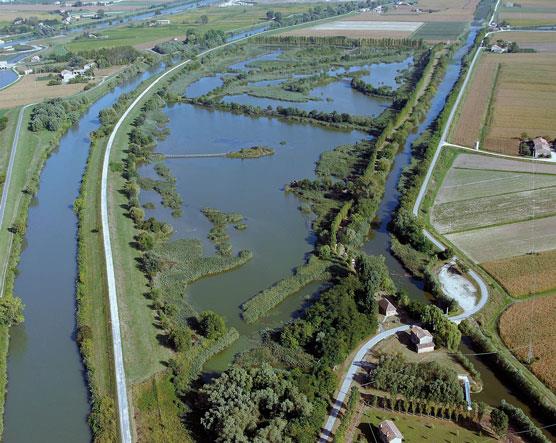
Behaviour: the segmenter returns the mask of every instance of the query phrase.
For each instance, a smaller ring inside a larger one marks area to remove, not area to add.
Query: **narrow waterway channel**
[[[4,441],[27,443],[89,442],[92,436],[86,419],[89,412],[88,393],[83,366],[75,339],[76,327],[75,311],[76,307],[75,294],[77,241],[77,221],[71,207],[78,193],[90,145],[89,134],[99,127],[98,112],[113,104],[122,93],[134,90],[139,83],[159,71],[162,67],[142,74],[135,79],[115,89],[94,103],[82,118],[62,139],[59,147],[48,160],[41,176],[39,192],[30,210],[26,238],[27,247],[22,254],[14,291],[25,302],[25,323],[11,329],[8,365],[8,386],[4,422]]]

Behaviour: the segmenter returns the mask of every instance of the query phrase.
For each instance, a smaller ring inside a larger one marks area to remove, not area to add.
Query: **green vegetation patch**
[[[429,22],[422,25],[411,37],[415,39],[431,40],[436,41],[456,40],[464,31],[466,27],[466,22]]]
[[[246,225],[243,223],[244,219],[242,215],[238,213],[225,213],[219,210],[211,208],[204,208],[201,211],[213,225],[213,226],[209,232],[208,237],[215,245],[218,255],[229,257],[232,253],[232,247],[229,234],[227,232],[228,225],[234,225],[236,230],[242,230],[246,229]],[[234,157],[238,159],[242,157]]]
[[[318,281],[328,280],[329,276],[327,270],[329,263],[319,259],[315,256],[311,256],[307,264],[297,267],[293,274],[281,280],[269,288],[263,290],[242,305],[242,317],[249,323],[253,323],[270,312],[277,305],[289,296],[299,291],[311,283]]]
[[[248,148],[243,148],[237,151],[230,152],[226,155],[228,158],[251,159],[257,158],[265,156],[269,156],[274,155],[275,152],[273,148],[262,146],[256,146]]]
[[[162,272],[155,278],[155,286],[160,288],[166,297],[181,299],[187,285],[201,278],[228,271],[245,263],[252,258],[252,253],[248,251],[242,251],[236,256],[226,256],[222,255],[204,256],[201,241],[192,239],[181,239],[161,244],[146,256],[153,256],[159,261],[158,268]]]

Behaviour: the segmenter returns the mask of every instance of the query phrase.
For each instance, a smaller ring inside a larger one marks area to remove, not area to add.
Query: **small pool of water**
[[[360,71],[367,71],[370,73],[361,76],[360,78],[367,83],[375,87],[385,86],[390,87],[395,91],[400,85],[396,79],[401,72],[411,67],[414,62],[414,57],[411,56],[400,62],[392,62],[378,63],[354,66],[347,68],[335,68],[328,71],[328,75],[334,76],[350,74],[353,74]]]
[[[283,50],[279,49],[269,53],[257,56],[228,66],[227,68],[235,71],[239,71],[246,72],[251,70],[250,65],[256,62],[263,61],[274,61],[278,60],[280,56],[283,52]]]

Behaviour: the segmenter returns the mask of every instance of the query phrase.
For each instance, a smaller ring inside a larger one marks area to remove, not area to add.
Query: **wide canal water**
[[[22,254],[14,291],[25,303],[25,323],[11,329],[8,364],[8,390],[6,399],[4,441],[28,443],[89,442],[92,436],[86,420],[89,412],[88,393],[83,366],[75,339],[76,329],[75,311],[76,307],[75,294],[77,241],[77,221],[71,207],[77,196],[90,145],[89,134],[99,127],[98,112],[113,104],[122,93],[134,90],[140,82],[154,74],[147,71],[134,80],[116,88],[93,104],[85,115],[62,139],[59,147],[48,160],[41,176],[39,192],[30,210],[26,238],[27,247]]]

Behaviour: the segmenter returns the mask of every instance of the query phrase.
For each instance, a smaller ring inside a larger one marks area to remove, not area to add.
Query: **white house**
[[[62,83],[67,83],[78,75],[79,74],[72,72],[74,71],[66,70],[62,70],[60,74],[60,75],[62,79]]]
[[[416,353],[421,353],[430,352],[434,350],[434,345],[433,338],[432,334],[428,331],[418,326],[413,325],[410,330],[410,336],[411,340],[415,347]]]
[[[384,443],[402,443],[403,439],[403,434],[399,430],[395,424],[390,420],[384,420],[383,422],[379,423],[378,427],[380,440]]]
[[[34,72],[33,71],[31,68],[27,68],[23,71],[24,73],[24,75],[28,75]]]
[[[490,51],[497,54],[501,54],[507,52],[507,48],[502,47],[496,44],[492,45]]]

